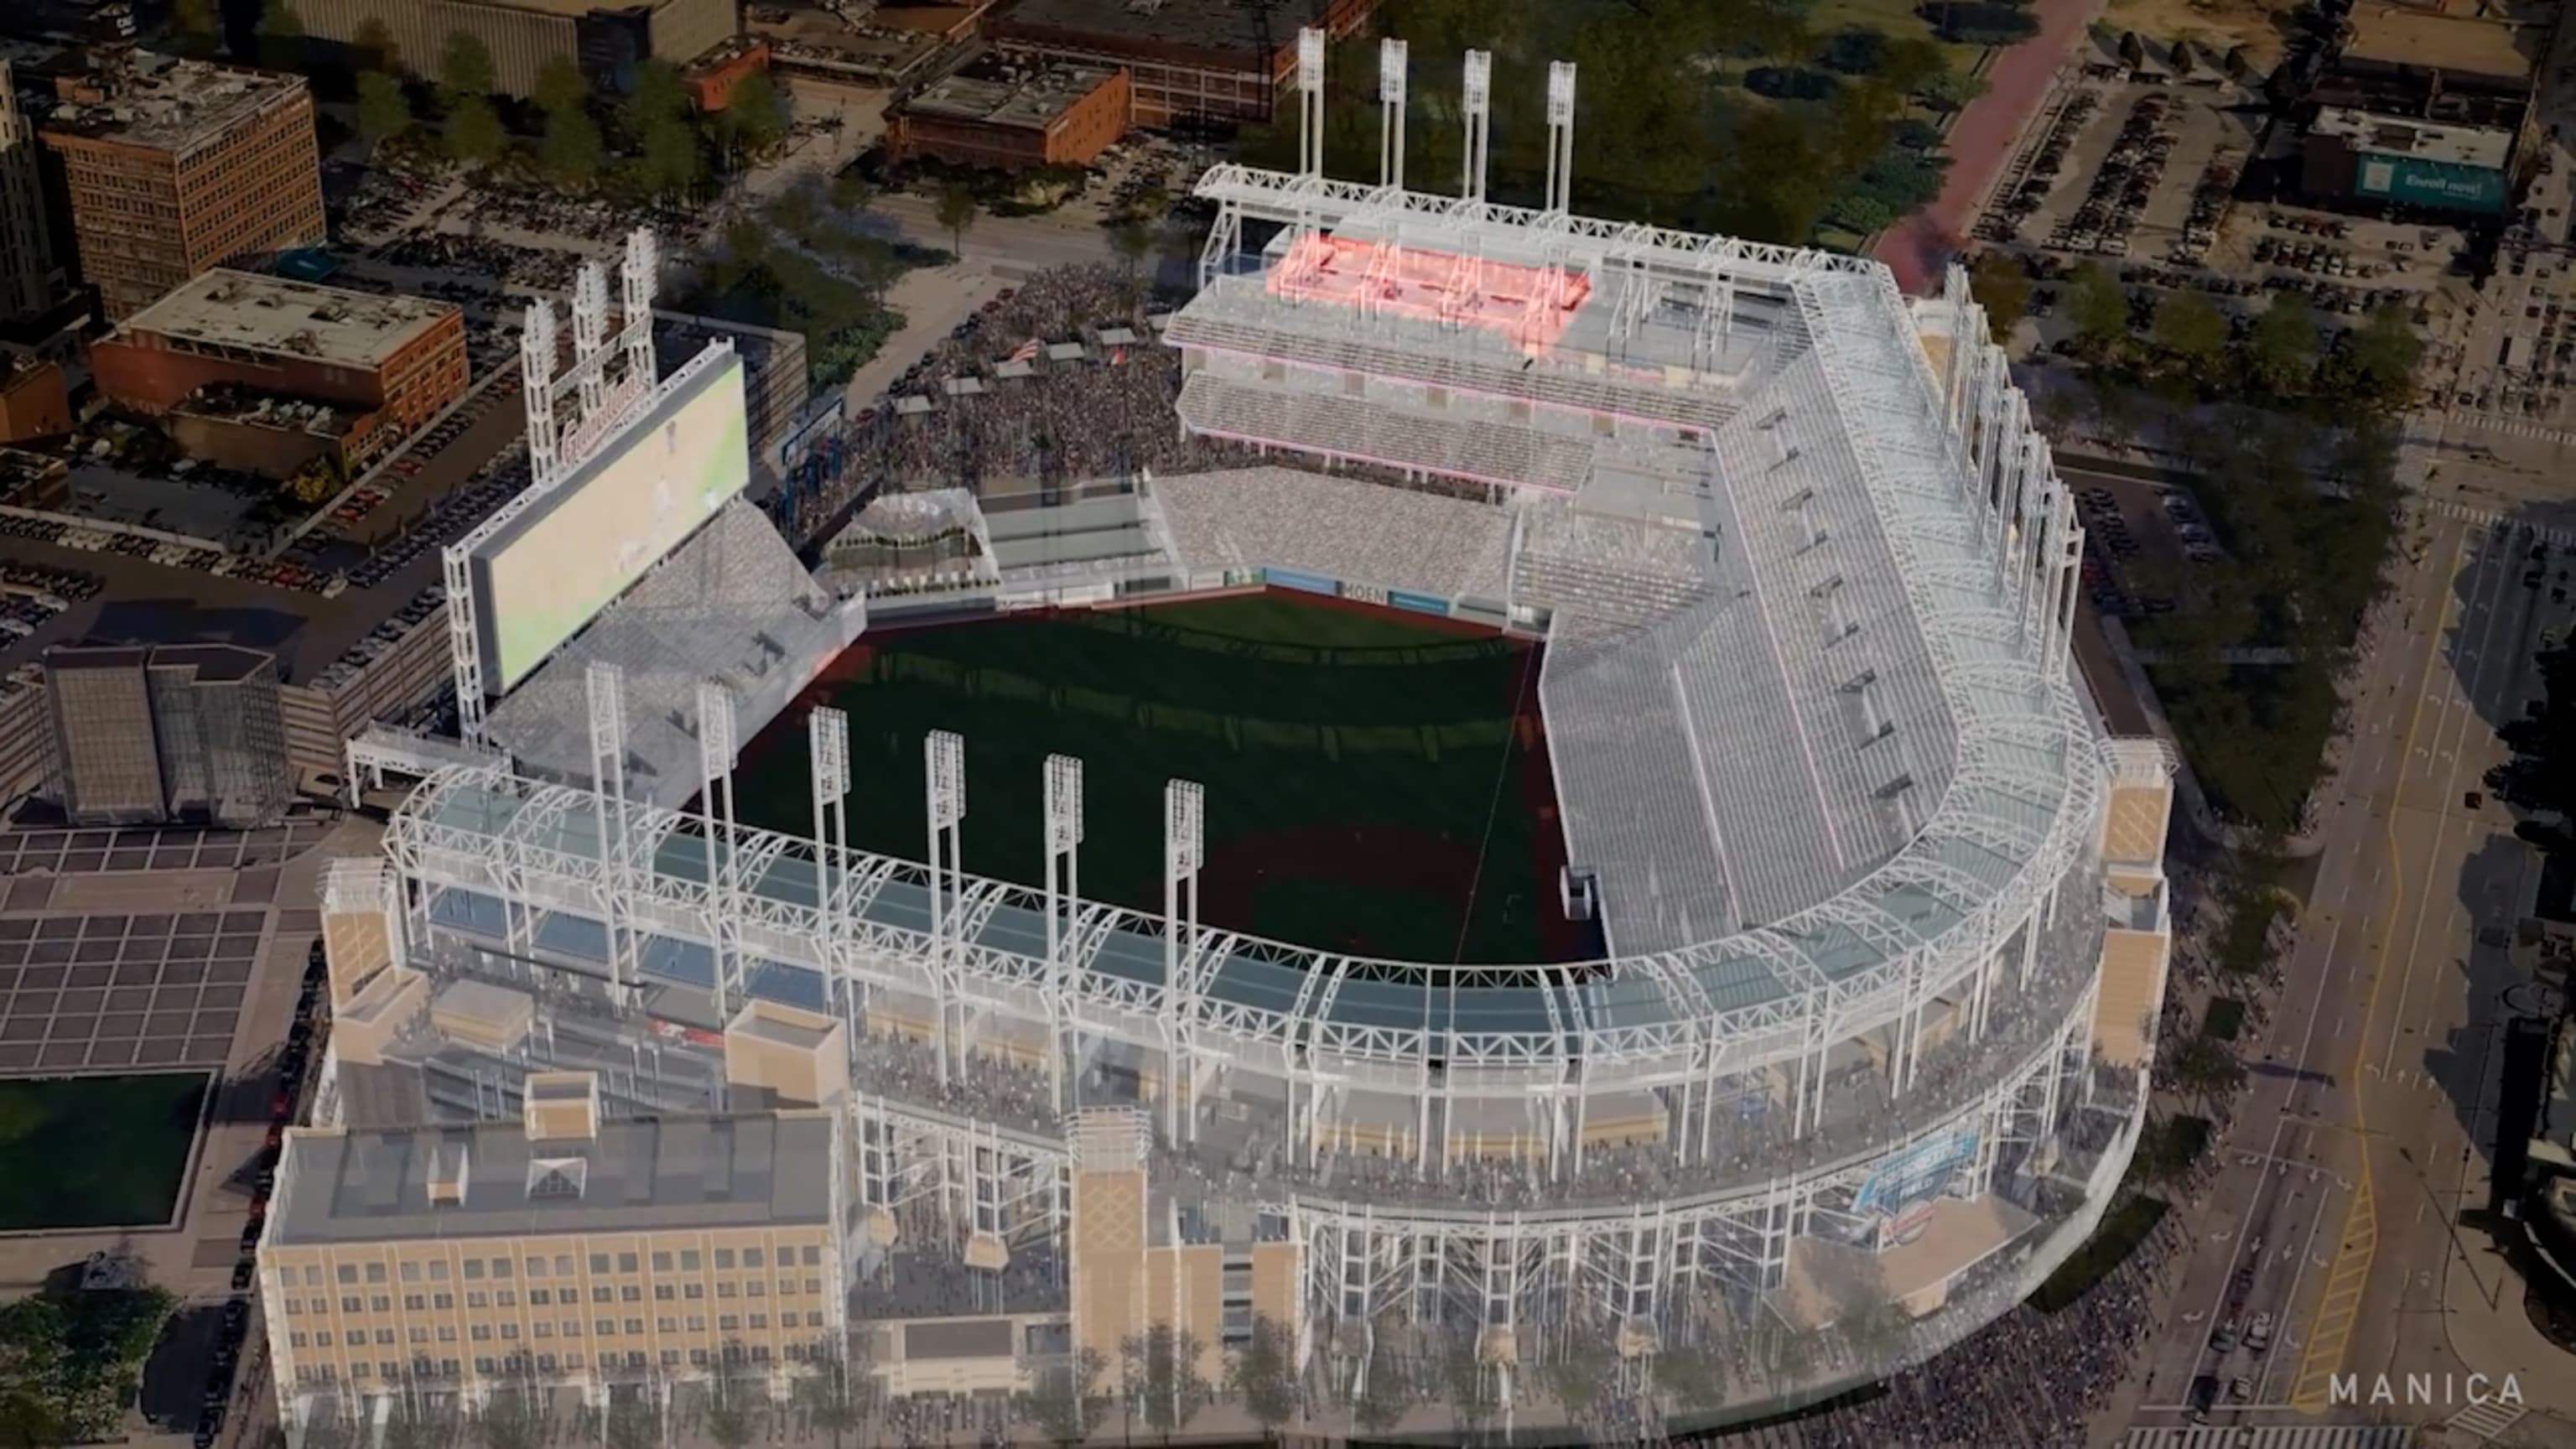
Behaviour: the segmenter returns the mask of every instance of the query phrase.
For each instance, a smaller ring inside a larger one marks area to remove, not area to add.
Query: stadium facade
[[[1155,480],[1131,502],[1138,555],[996,568],[1000,545],[965,493],[940,494],[931,519],[863,518],[875,557],[917,537],[972,540],[978,567],[890,572],[885,593],[1063,605],[1272,586],[1485,621],[1548,640],[1541,692],[1569,850],[1560,908],[1597,921],[1609,954],[1577,965],[1458,966],[1327,953],[1200,926],[1195,905],[1206,823],[1194,785],[1167,791],[1166,910],[1136,914],[1083,899],[1081,763],[1050,761],[1042,886],[973,878],[955,866],[968,817],[963,741],[932,735],[922,862],[846,848],[847,722],[814,709],[812,838],[740,828],[730,808],[735,743],[784,706],[767,673],[810,674],[823,634],[782,634],[732,601],[676,632],[620,613],[681,607],[649,574],[532,674],[563,745],[436,766],[392,819],[383,860],[339,863],[323,902],[336,1026],[316,1135],[523,1119],[496,1180],[429,1146],[421,1192],[304,1166],[404,1159],[289,1143],[263,1286],[474,1252],[473,1234],[506,1234],[533,1263],[560,1212],[462,1206],[575,1193],[585,1137],[545,1120],[564,1091],[594,1092],[596,1120],[651,1117],[736,1142],[744,1114],[827,1112],[843,1162],[799,1199],[830,1222],[816,1255],[865,1298],[864,1364],[892,1393],[1046,1393],[1072,1376],[1136,1399],[1256,1356],[1299,1384],[1309,1428],[1562,1418],[1559,1366],[1583,1363],[1617,1395],[1687,1379],[1693,1414],[1736,1417],[1809,1401],[1932,1355],[2011,1309],[2084,1240],[2111,1202],[2142,1124],[2169,943],[2163,872],[2171,761],[2156,743],[2106,739],[2069,666],[2079,528],[1963,277],[1911,304],[1873,262],[1592,220],[1486,203],[1472,168],[1465,199],[1335,181],[1221,166],[1200,187],[1219,210],[1197,296],[1164,329],[1184,355],[1181,424],[1358,473],[1280,467]],[[665,1298],[654,1255],[726,1246],[748,1223],[702,1209],[712,1165],[638,1171],[630,1148],[595,1175],[631,1185],[582,1224],[581,1289],[645,1302],[547,1346],[522,1308],[480,1349],[386,1349],[438,1325],[369,1320],[357,1342],[271,1312],[277,1383],[290,1420],[382,1411],[394,1383],[476,1399],[529,1380],[589,1394],[759,1373],[781,1395],[849,1333],[730,1335]],[[693,697],[662,686],[638,717],[622,661],[674,641],[763,672],[747,689],[703,662]],[[870,602],[862,582],[793,612],[847,618]],[[1550,96],[1556,155],[1570,156],[1571,71]],[[494,745],[520,712],[515,692],[490,709]],[[671,558],[727,533],[721,507]],[[1482,87],[1470,85],[1470,156],[1481,154]],[[405,1234],[366,1227],[372,1193]]]

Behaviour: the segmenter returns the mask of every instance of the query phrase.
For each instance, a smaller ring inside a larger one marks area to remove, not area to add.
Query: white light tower
[[[558,357],[559,342],[555,311],[551,302],[540,297],[526,308],[521,343],[522,391],[526,420],[526,434],[534,486],[542,488],[551,484],[560,469],[558,455],[560,434],[551,384]]]
[[[1405,124],[1408,59],[1408,44],[1400,38],[1382,38],[1379,53],[1379,99],[1381,110],[1381,147],[1379,180],[1381,185],[1399,191],[1403,189],[1405,153]]]
[[[603,417],[606,395],[605,362],[608,298],[605,264],[596,258],[582,261],[577,273],[572,312],[575,358],[575,375],[582,415],[581,433],[594,442],[600,429],[595,424]],[[568,464],[578,464],[579,458],[566,459]]]
[[[1487,174],[1491,71],[1491,54],[1485,51],[1470,49],[1465,54],[1462,92],[1464,136],[1462,194],[1467,201],[1480,203],[1484,200]]]
[[[1197,878],[1203,862],[1203,788],[1198,783],[1174,779],[1167,782],[1165,868],[1166,1011],[1170,1014],[1168,1037],[1177,1047],[1165,1065],[1163,1085],[1167,1133],[1176,1141],[1180,1139],[1185,1068],[1190,1058],[1185,1048],[1195,1016],[1199,895]]]
[[[1058,1111],[1069,1110],[1064,1068],[1068,1045],[1062,1040],[1061,1004],[1065,998],[1065,978],[1069,970],[1067,928],[1080,914],[1078,858],[1084,835],[1083,766],[1079,758],[1051,753],[1044,763],[1047,859],[1045,881],[1048,994],[1049,1009],[1060,1017],[1050,1038],[1050,1077]]]
[[[736,819],[732,772],[737,750],[734,698],[725,687],[712,681],[700,682],[696,694],[702,782],[701,821],[706,841],[707,882],[714,915],[731,919],[733,887],[731,839]],[[719,1013],[728,1013],[741,985],[739,952],[720,941],[716,942],[713,991]]]
[[[1306,27],[1299,30],[1297,44],[1297,82],[1300,99],[1300,173],[1310,178],[1323,175],[1324,115],[1323,79],[1326,47],[1325,33],[1319,28]]]
[[[939,1080],[943,1085],[950,1080],[949,1017],[958,992],[958,954],[949,941],[955,902],[952,892],[962,890],[962,821],[966,812],[962,737],[950,731],[932,731],[925,739],[925,775],[930,853],[931,960],[935,971],[938,1020],[934,1039]]]
[[[625,390],[630,393],[654,387],[657,381],[651,317],[657,292],[659,256],[656,236],[649,228],[639,227],[630,232],[620,266],[624,315],[620,344],[626,359]]]
[[[816,863],[818,910],[827,940],[839,936],[838,901],[840,874],[847,869],[846,795],[850,789],[846,715],[838,709],[816,708],[808,716],[809,745]],[[827,981],[827,999],[833,988],[842,988],[843,1002],[853,1037],[857,1034],[855,988],[837,978]]]
[[[1549,133],[1546,210],[1558,214],[1569,213],[1576,81],[1576,66],[1573,62],[1557,61],[1550,63],[1546,111]]]

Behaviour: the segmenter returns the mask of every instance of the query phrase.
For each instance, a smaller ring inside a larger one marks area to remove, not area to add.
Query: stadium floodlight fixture
[[[925,738],[925,760],[927,768],[931,822],[934,831],[960,824],[966,812],[962,737],[953,731],[931,731]]]
[[[1379,51],[1379,97],[1382,103],[1399,106],[1405,104],[1408,63],[1408,48],[1406,40],[1390,37],[1382,39]]]
[[[1321,28],[1311,27],[1300,28],[1297,41],[1297,81],[1301,90],[1311,94],[1319,92],[1322,87],[1326,48],[1325,35]]]
[[[1472,114],[1484,113],[1490,104],[1491,54],[1487,51],[1471,49],[1465,52],[1462,93],[1465,108]]]
[[[1061,754],[1050,754],[1045,761],[1045,789],[1049,851],[1059,854],[1079,846],[1084,840],[1083,801],[1083,764],[1079,758]]]
[[[814,710],[809,719],[820,787],[828,798],[837,799],[847,794],[850,785],[849,774],[847,715],[839,709],[826,707]]]
[[[1547,99],[1547,119],[1550,124],[1566,124],[1572,120],[1575,100],[1575,85],[1576,67],[1572,62],[1552,61],[1549,68]]]

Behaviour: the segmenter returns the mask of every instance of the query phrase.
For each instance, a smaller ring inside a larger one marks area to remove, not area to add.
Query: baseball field
[[[1085,762],[1085,837],[1080,856],[1083,895],[1153,914],[1162,911],[1163,785],[1173,777],[1203,785],[1206,859],[1200,877],[1202,923],[1331,951],[1440,962],[1565,960],[1579,949],[1553,901],[1563,852],[1539,716],[1537,646],[1452,622],[1275,591],[1120,610],[1073,611],[872,633],[837,662],[746,751],[737,776],[742,820],[804,836],[812,832],[805,714],[826,703],[849,714],[852,760],[851,841],[865,850],[926,860],[923,737],[940,728],[965,739],[964,864],[971,873],[1033,885],[1044,880],[1042,761],[1053,752]]]

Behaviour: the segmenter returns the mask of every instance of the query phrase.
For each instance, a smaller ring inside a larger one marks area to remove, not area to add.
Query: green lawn
[[[0,1079],[0,1180],[0,1232],[161,1225],[173,1216],[210,1080],[204,1072],[171,1074],[40,1079]]]
[[[1536,733],[1536,650],[1523,642],[1277,593],[1121,610],[1020,617],[870,635],[748,750],[737,778],[745,822],[810,835],[805,709],[828,702],[849,713],[854,787],[849,805],[853,843],[881,853],[926,860],[921,741],[933,728],[964,736],[968,810],[962,833],[969,872],[1035,885],[1044,879],[1042,760],[1061,752],[1085,761],[1086,834],[1080,857],[1082,894],[1151,913],[1162,911],[1162,796],[1168,778],[1193,779],[1205,788],[1202,923],[1331,950],[1422,960],[1529,961],[1573,949],[1540,915],[1554,894],[1557,847],[1537,819],[1546,799],[1543,746]]]

